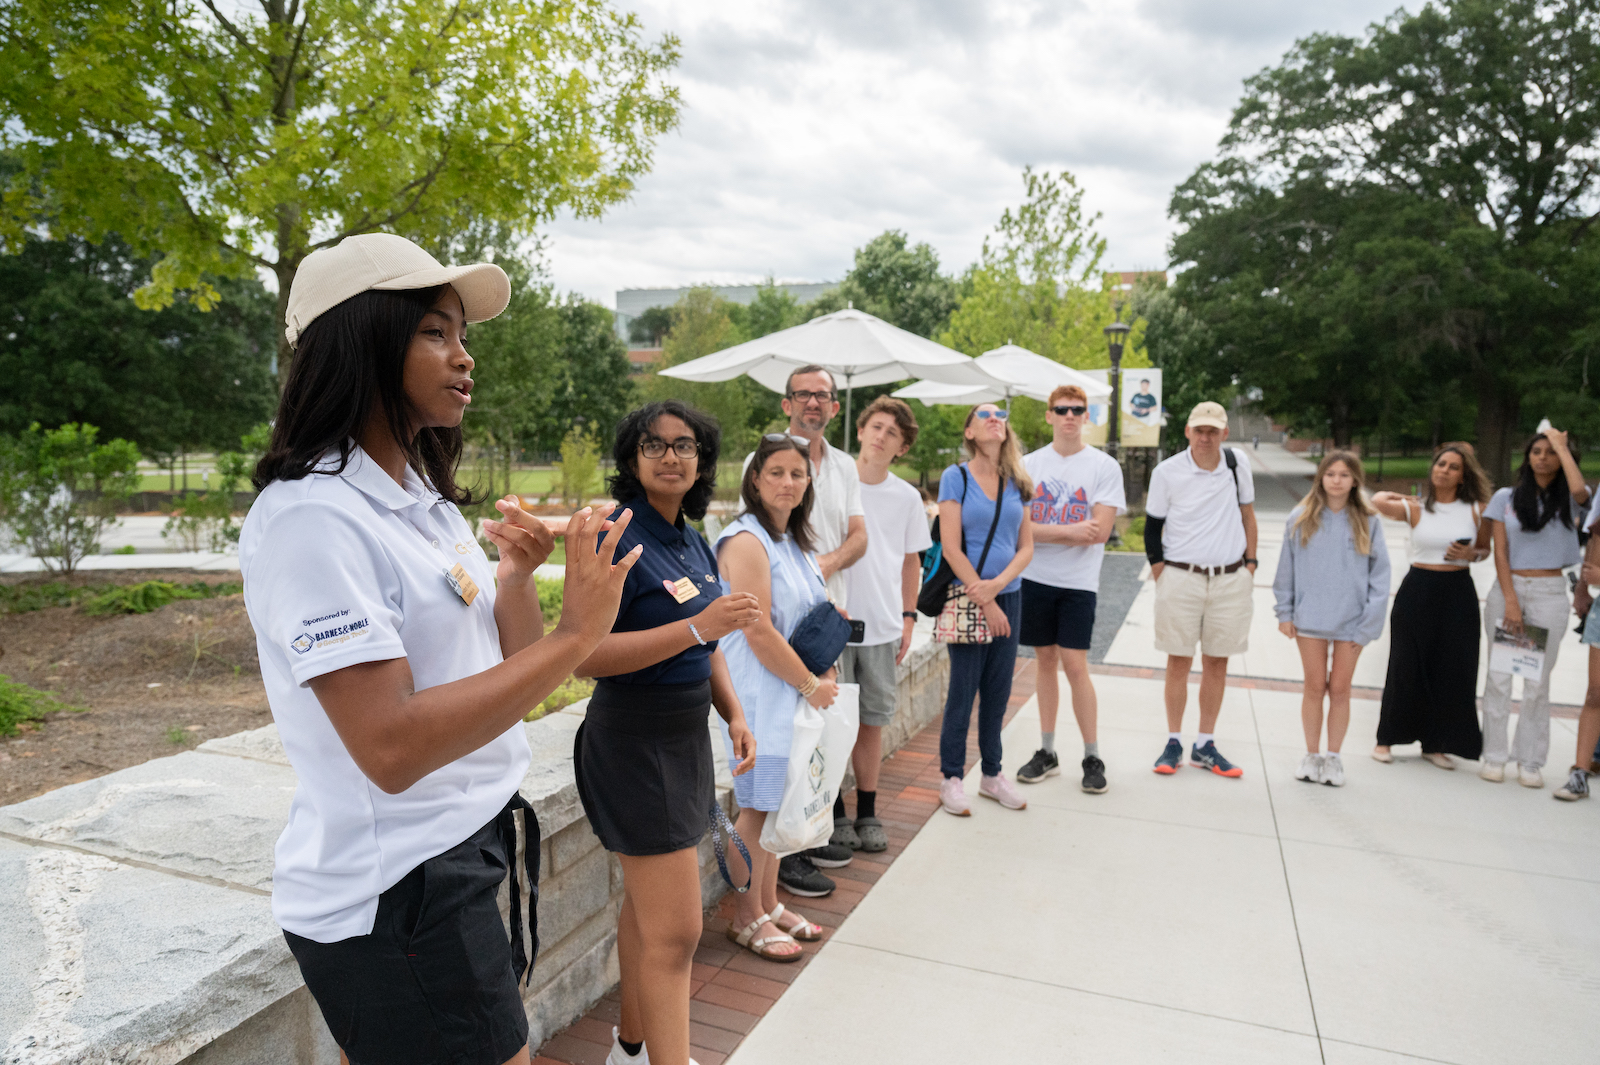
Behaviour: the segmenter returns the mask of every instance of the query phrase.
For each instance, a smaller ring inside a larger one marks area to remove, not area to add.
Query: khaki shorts
[[[1194,657],[1197,642],[1204,656],[1228,657],[1246,652],[1253,610],[1252,596],[1253,578],[1247,566],[1227,575],[1207,576],[1169,566],[1165,566],[1156,586],[1154,645],[1157,651],[1173,656]]]

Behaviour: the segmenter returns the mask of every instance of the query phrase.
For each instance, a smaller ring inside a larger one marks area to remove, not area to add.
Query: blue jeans
[[[978,734],[983,775],[992,776],[1001,773],[1001,731],[1011,692],[1021,618],[1021,590],[998,595],[995,600],[1010,622],[1010,635],[987,644],[949,644],[950,680],[940,737],[940,755],[942,776],[960,778],[963,774],[969,723],[974,700],[978,701]]]

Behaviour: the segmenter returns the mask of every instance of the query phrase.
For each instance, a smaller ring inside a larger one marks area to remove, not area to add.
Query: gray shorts
[[[895,659],[899,646],[899,640],[875,645],[847,645],[839,661],[840,682],[860,684],[860,724],[879,727],[887,726],[893,718],[896,706],[897,666]]]

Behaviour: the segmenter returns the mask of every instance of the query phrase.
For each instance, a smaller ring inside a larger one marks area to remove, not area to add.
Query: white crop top
[[[1406,505],[1420,511],[1420,518],[1410,533],[1411,563],[1465,567],[1470,564],[1465,560],[1446,560],[1444,554],[1452,542],[1464,538],[1476,541],[1478,526],[1478,517],[1473,504],[1460,500],[1448,503],[1435,502],[1433,511],[1429,512],[1418,499],[1408,499]]]

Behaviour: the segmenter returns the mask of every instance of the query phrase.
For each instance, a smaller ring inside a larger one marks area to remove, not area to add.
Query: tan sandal
[[[1423,758],[1434,765],[1442,769],[1449,770],[1455,770],[1456,767],[1449,755],[1439,752],[1424,752]]]
[[[786,933],[752,940],[752,937],[761,926],[772,920],[771,914],[763,914],[744,928],[742,932],[736,933],[731,923],[726,931],[727,937],[738,945],[747,949],[761,958],[776,962],[795,962],[803,956],[803,950],[798,949],[791,953],[775,953],[767,949],[770,944],[788,943],[798,945],[793,936]]]
[[[810,922],[798,913],[790,911],[790,915],[796,917],[799,923],[794,926],[786,927],[778,922],[785,911],[785,905],[780,903],[769,913],[769,918],[775,926],[795,939],[806,942],[820,941],[824,935],[824,929],[820,925]]]
[[[1372,753],[1372,758],[1381,763],[1389,764],[1393,763],[1394,759],[1390,749],[1386,747],[1375,748]]]

